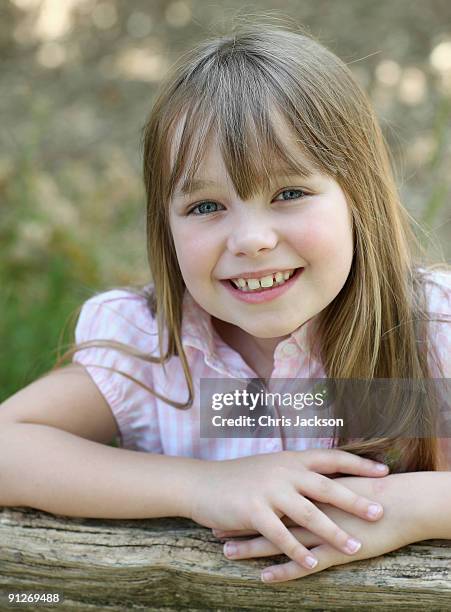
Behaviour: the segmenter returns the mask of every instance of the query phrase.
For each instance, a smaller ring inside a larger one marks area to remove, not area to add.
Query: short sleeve
[[[441,271],[436,271],[431,274],[430,280],[426,285],[426,292],[428,308],[428,314],[432,320],[429,324],[429,332],[430,344],[433,351],[429,356],[431,369],[433,378],[442,378],[442,374],[437,364],[437,359],[443,371],[443,378],[448,379],[443,381],[443,385],[439,382],[441,394],[446,395],[443,404],[441,429],[446,433],[447,437],[439,438],[439,445],[441,450],[444,469],[451,470],[451,399],[449,391],[451,387],[451,272]]]
[[[437,358],[443,371],[444,378],[451,378],[451,272],[441,271],[432,272],[430,279],[426,282],[426,293],[428,313],[431,319],[429,326],[429,333],[430,343],[436,355],[431,355],[431,364],[433,373],[435,377],[442,377],[437,367]]]
[[[136,379],[147,387],[153,388],[153,364],[116,348],[102,346],[82,349],[74,354],[72,361],[81,364],[85,367],[109,405],[117,424],[120,436],[120,446],[132,450],[162,453],[155,396],[149,391],[119,372],[123,372]],[[77,344],[88,341],[114,341],[128,345],[132,350],[155,356],[155,349],[158,345],[158,336],[156,322],[152,316],[145,298],[123,290],[115,289],[90,298],[83,304],[75,330],[75,340]],[[105,366],[117,371],[104,369]]]

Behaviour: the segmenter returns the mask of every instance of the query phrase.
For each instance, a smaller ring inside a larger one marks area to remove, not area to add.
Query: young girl
[[[285,581],[353,560],[377,556],[419,540],[451,537],[451,455],[447,438],[287,438],[282,434],[265,438],[201,438],[199,396],[201,379],[353,378],[358,379],[396,378],[419,379],[451,377],[451,273],[427,268],[411,250],[416,244],[408,214],[399,201],[384,141],[369,102],[344,63],[308,35],[272,26],[243,26],[232,35],[206,41],[180,59],[163,84],[144,130],[144,177],[147,194],[147,247],[153,282],[140,289],[124,288],[97,294],[83,305],[76,330],[76,345],[61,358],[50,373],[10,398],[1,406],[0,504],[29,506],[65,515],[109,518],[186,516],[225,535],[257,534],[258,538],[229,544],[225,554],[236,559],[285,553],[290,562],[268,568],[262,579]],[[430,403],[421,411],[402,414],[407,427],[415,420],[427,425],[433,412]],[[61,361],[73,354],[75,364],[60,369]],[[122,449],[107,445],[118,433]]]

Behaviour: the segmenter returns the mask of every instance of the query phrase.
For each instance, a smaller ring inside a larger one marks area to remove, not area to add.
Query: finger
[[[225,556],[230,559],[242,559],[275,555],[282,553],[271,541],[264,537],[257,537],[247,540],[231,540],[225,543],[223,551]],[[323,542],[318,536],[302,528],[294,528],[290,530],[297,540],[302,543],[305,547],[309,547],[317,546]]]
[[[307,462],[305,456],[301,458],[302,465],[313,471],[326,474],[339,472],[349,474],[374,477],[381,476],[386,476],[390,470],[385,464],[373,461],[346,451],[335,449],[314,449],[307,451],[296,451],[299,452],[308,452],[308,457]]]
[[[383,515],[383,507],[378,503],[356,493],[341,483],[320,474],[306,471],[299,475],[299,479],[297,483],[297,490],[304,495],[316,501],[327,503],[366,520],[374,521],[380,519]]]
[[[319,572],[331,566],[349,563],[352,559],[342,554],[327,544],[321,544],[311,550],[318,559],[318,563],[314,568],[309,570],[292,561],[282,564],[269,566],[262,571],[261,577],[263,582],[272,584],[273,583],[287,581],[299,578]]]
[[[303,566],[310,569],[316,565],[318,561],[314,556],[310,554],[309,550],[296,539],[273,512],[268,507],[261,507],[254,517],[253,521],[257,531],[274,544],[279,551],[287,555],[290,559]]]
[[[340,527],[334,522],[312,502],[304,497],[289,494],[286,498],[286,502],[281,506],[285,513],[290,515],[299,525],[307,529],[318,536],[323,540],[341,551],[349,555],[355,554],[361,548],[362,544],[358,539],[354,538],[346,531]]]

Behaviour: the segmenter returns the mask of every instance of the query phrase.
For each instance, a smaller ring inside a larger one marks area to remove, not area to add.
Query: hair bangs
[[[211,70],[208,81],[192,90],[191,104],[187,103],[172,123],[172,129],[168,131],[167,145],[172,147],[169,173],[168,200],[177,192],[189,193],[199,167],[212,145],[218,146],[226,168],[236,192],[241,199],[246,200],[264,190],[269,191],[273,182],[283,175],[294,174],[307,178],[321,169],[317,161],[309,152],[298,131],[268,89],[262,73],[257,70],[249,72],[254,77],[237,81],[239,74],[246,74],[245,70],[235,75],[228,64],[227,70]],[[202,98],[198,97],[199,89],[206,92]]]

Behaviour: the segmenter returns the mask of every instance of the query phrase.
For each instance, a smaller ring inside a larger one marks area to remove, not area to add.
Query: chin
[[[287,327],[282,328],[278,327],[279,328],[268,328],[267,326],[263,329],[250,329],[246,330],[249,334],[257,338],[264,339],[268,339],[279,338],[283,336],[289,335],[297,328],[285,328]]]

